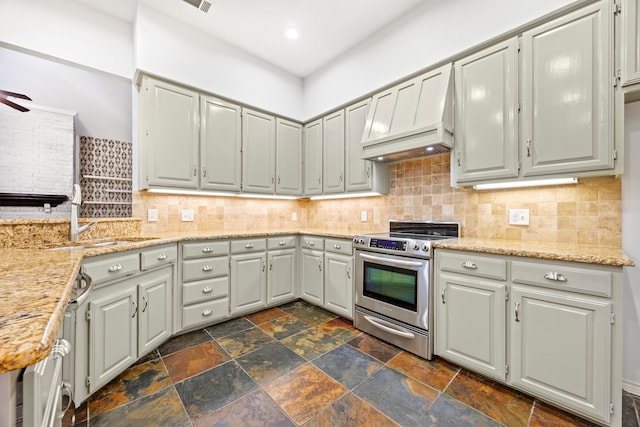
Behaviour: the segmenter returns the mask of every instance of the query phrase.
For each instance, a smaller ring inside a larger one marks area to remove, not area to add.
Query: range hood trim
[[[389,137],[382,140],[369,143],[362,146],[362,158],[367,160],[387,162],[402,160],[408,158],[425,156],[438,154],[449,151],[453,148],[454,140],[454,133],[440,125],[435,127],[430,127],[418,133],[414,133],[406,132],[404,136],[399,136]],[[433,154],[426,151],[427,147],[434,147]]]

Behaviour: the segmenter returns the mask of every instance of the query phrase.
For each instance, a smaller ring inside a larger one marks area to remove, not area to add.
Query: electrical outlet
[[[158,209],[148,209],[148,222],[157,222],[158,220]]]
[[[509,225],[529,225],[529,209],[509,209]]]
[[[292,212],[291,216],[291,220],[293,221],[297,221],[297,212]]]
[[[362,210],[361,213],[361,220],[362,222],[366,222],[367,220],[367,212],[366,210]]]
[[[181,212],[181,220],[186,222],[187,221],[194,221],[194,210],[192,209],[183,209]]]

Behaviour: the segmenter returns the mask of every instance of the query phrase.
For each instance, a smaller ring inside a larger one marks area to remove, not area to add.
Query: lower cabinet
[[[437,249],[435,259],[435,317],[436,327],[435,354],[471,370],[498,380],[578,415],[609,425],[620,425],[622,412],[621,397],[622,331],[615,315],[621,313],[622,268],[587,264],[514,257]]]
[[[353,282],[352,278],[353,266],[353,257],[351,256],[326,252],[324,261],[325,265],[324,292],[325,296],[324,303],[324,308],[349,319],[353,319]]]
[[[235,316],[252,312],[257,311],[265,307],[267,303],[266,288],[267,282],[266,261],[266,244],[265,239],[253,239],[247,240],[231,241],[231,250],[232,254],[230,258],[231,268],[230,274],[231,278],[230,307],[231,316]]]
[[[269,268],[267,280],[267,305],[276,305],[293,300],[296,296],[296,250],[294,249],[271,251],[268,254],[268,262]]]
[[[311,236],[301,236],[300,267],[300,297],[304,300],[312,304],[323,307],[324,303],[324,239]]]

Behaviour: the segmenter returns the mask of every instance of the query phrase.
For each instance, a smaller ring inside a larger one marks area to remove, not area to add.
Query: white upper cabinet
[[[323,191],[325,194],[332,193],[339,193],[344,192],[345,143],[344,110],[340,110],[323,118]]]
[[[275,146],[276,136],[275,117],[245,108],[243,108],[243,129],[242,140],[243,152],[242,171],[243,180],[242,188],[244,192],[264,193],[274,194],[275,189]]]
[[[638,0],[623,0],[621,12],[622,17],[621,58],[621,77],[623,85],[632,84],[640,82],[640,8],[638,4]]]
[[[368,99],[348,107],[345,110],[345,138],[346,172],[346,191],[365,191],[371,189],[372,168],[371,161],[361,159],[362,150],[361,145],[362,136],[366,121],[367,114],[371,99]]]
[[[210,190],[227,191],[240,191],[241,171],[241,107],[212,97],[201,96],[201,129],[200,133],[201,149],[201,188]]]
[[[322,137],[323,122],[321,118],[306,125],[304,129],[304,195],[317,195],[322,193],[322,156],[323,150]]]
[[[172,84],[149,78],[145,76],[142,81],[140,97],[141,113],[140,142],[143,153],[140,157],[140,187],[147,188],[151,186],[198,189],[198,148],[199,134],[198,129],[199,107],[199,93]]]
[[[499,178],[518,177],[517,88],[518,60],[518,48],[517,37],[498,44],[465,58],[455,63],[456,110],[455,121],[456,125],[455,138],[454,163],[456,182],[474,181]]]
[[[600,1],[525,32],[522,37],[522,139],[521,152],[523,176],[531,176],[611,169],[614,165],[613,112],[613,91],[612,20],[611,1]]]
[[[276,123],[276,194],[298,195],[302,195],[302,127],[300,124],[277,118]]]

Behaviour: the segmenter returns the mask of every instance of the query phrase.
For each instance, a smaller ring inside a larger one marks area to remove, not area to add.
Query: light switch
[[[529,209],[509,209],[509,225],[529,225]]]
[[[361,213],[361,220],[362,222],[366,222],[367,220],[367,212],[366,210],[362,210]]]
[[[194,221],[194,210],[192,209],[183,209],[181,213],[181,217],[182,221],[186,222],[187,221]]]
[[[297,212],[292,212],[291,216],[291,220],[293,221],[297,221]]]
[[[158,209],[148,209],[148,222],[157,222],[158,220]]]

